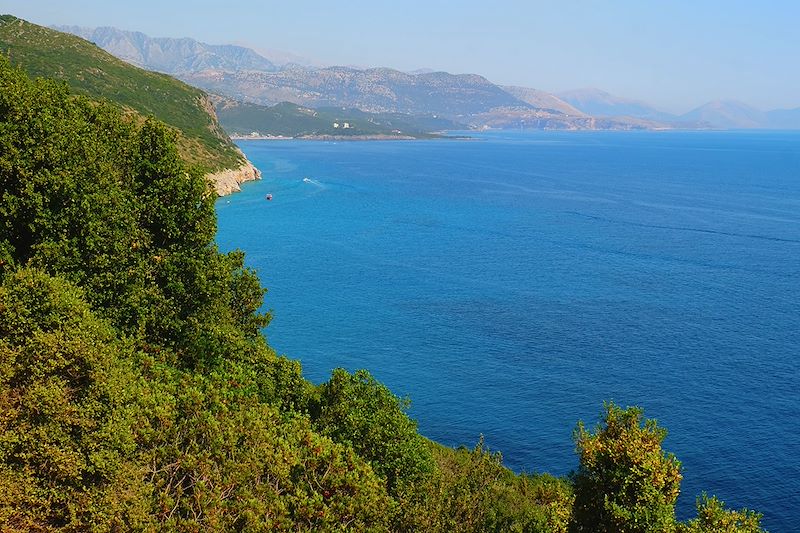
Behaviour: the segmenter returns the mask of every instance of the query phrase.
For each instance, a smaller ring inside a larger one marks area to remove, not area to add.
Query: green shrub
[[[151,513],[162,529],[180,531],[268,531],[386,530],[388,499],[382,480],[350,449],[315,433],[307,419],[296,416],[286,417],[251,394],[227,373],[215,373],[209,376],[177,371],[164,367],[149,379],[151,383],[161,381],[150,396],[153,416],[144,426],[147,474],[153,489]]]
[[[633,407],[625,410],[609,402],[606,406],[605,420],[592,434],[580,423],[574,435],[580,462],[578,470],[574,477],[575,501],[571,531],[599,533],[663,533],[675,529],[674,505],[679,493],[681,480],[680,463],[673,455],[664,453],[660,447],[667,431],[658,426],[655,420],[643,420],[643,410]]]
[[[737,511],[726,509],[724,503],[714,497],[710,498],[704,494],[697,501],[697,517],[682,525],[677,529],[681,533],[765,533],[760,526],[761,514],[746,510]]]
[[[431,443],[438,469],[432,480],[402,506],[406,522],[413,524],[410,530],[429,531],[565,533],[567,529],[572,501],[572,493],[569,484],[563,480],[547,475],[516,475],[502,465],[501,456],[486,449],[482,438],[473,449],[460,448],[455,450]]]
[[[82,297],[82,292],[68,283],[35,270],[22,270],[7,276],[0,290],[0,488],[0,523],[19,531],[54,528],[101,531],[132,528],[147,521],[145,489],[138,462],[134,432],[141,381],[128,359],[130,347],[116,340],[113,329],[95,317]]]
[[[395,495],[424,481],[431,473],[434,466],[430,451],[425,441],[417,432],[417,424],[406,415],[408,402],[393,395],[389,389],[375,380],[367,371],[361,370],[351,374],[342,369],[336,369],[328,382],[320,387],[319,403],[314,410],[315,423],[321,432],[336,441],[352,446],[357,453],[371,463],[375,472],[384,477],[390,494]]]

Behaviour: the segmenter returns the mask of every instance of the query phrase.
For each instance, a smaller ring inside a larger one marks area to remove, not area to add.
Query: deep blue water
[[[332,367],[366,368],[400,395],[408,395],[422,433],[447,445],[474,445],[481,433],[512,469],[566,474],[577,465],[571,435],[579,418],[592,425],[598,420],[604,400],[641,407],[670,431],[664,446],[683,462],[684,475],[678,513],[682,519],[693,513],[694,498],[706,489],[733,507],[757,508],[765,514],[764,525],[773,532],[800,531],[800,242],[800,134],[774,132],[562,133],[488,133],[473,141],[367,142],[250,141],[239,144],[265,178],[218,202],[219,242],[223,249],[242,248],[269,290],[267,305],[276,315],[265,334],[279,351],[302,361],[307,376],[315,382],[326,380]]]

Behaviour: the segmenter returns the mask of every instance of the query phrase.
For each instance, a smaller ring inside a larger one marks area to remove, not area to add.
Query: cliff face
[[[245,159],[243,164],[237,168],[224,170],[207,174],[206,178],[210,180],[214,185],[216,191],[219,196],[224,196],[241,190],[240,185],[245,182],[256,180],[261,178],[261,172],[247,160]]]

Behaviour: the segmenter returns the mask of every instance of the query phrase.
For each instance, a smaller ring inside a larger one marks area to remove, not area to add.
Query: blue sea
[[[360,142],[248,141],[239,145],[265,177],[218,201],[219,243],[224,250],[241,248],[269,290],[265,304],[275,315],[265,334],[276,350],[302,362],[306,376],[316,383],[326,380],[334,367],[367,368],[398,395],[409,397],[422,434],[445,444],[473,446],[482,433],[491,449],[501,451],[506,465],[515,470],[563,475],[578,466],[571,435],[579,419],[593,427],[606,401],[640,406],[670,432],[663,446],[682,460],[684,476],[678,510],[681,519],[694,515],[694,500],[704,489],[734,507],[754,508],[765,513],[763,524],[774,533],[800,530],[800,134],[783,132],[503,132],[472,135],[474,140]]]

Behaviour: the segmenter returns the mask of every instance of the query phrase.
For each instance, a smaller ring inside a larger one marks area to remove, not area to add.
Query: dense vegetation
[[[178,131],[177,144],[183,159],[202,166],[207,173],[242,165],[243,157],[218,125],[208,98],[202,91],[166,75],[143,70],[114,57],[95,45],[78,37],[39,26],[9,15],[0,15],[0,53],[8,56],[13,64],[21,66],[33,77],[48,77],[66,81],[76,93],[113,103],[140,117],[155,116]]]
[[[400,135],[418,138],[430,138],[438,136],[430,132],[459,129],[468,129],[468,126],[444,118],[428,115],[406,115],[398,113],[367,113],[357,109],[325,108],[312,109],[287,102],[280,103],[269,107],[251,103],[243,103],[221,97],[215,97],[217,111],[221,125],[230,134],[248,135],[254,132],[264,135],[295,137],[330,135],[335,136],[387,135],[394,136]],[[346,122],[350,126],[347,130],[343,127]],[[340,127],[333,127],[336,122]]]
[[[240,253],[221,254],[215,245],[214,197],[199,171],[179,158],[173,131],[154,119],[133,120],[111,105],[72,95],[62,82],[29,78],[0,56],[0,456],[0,531],[482,531],[581,532],[594,531],[759,532],[759,515],[727,510],[717,499],[701,499],[697,519],[679,525],[673,515],[680,479],[680,463],[660,450],[664,432],[637,410],[608,406],[604,422],[593,434],[580,425],[575,435],[581,466],[571,479],[513,474],[480,441],[474,449],[448,449],[424,439],[406,414],[406,404],[365,372],[335,371],[329,381],[317,387],[303,379],[299,363],[276,355],[260,333],[271,317],[260,312],[264,290]]]

